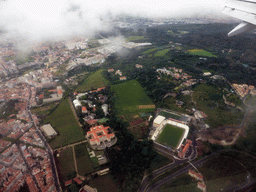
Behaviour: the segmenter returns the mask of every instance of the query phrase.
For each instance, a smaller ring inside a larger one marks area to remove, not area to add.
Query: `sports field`
[[[216,56],[209,52],[202,49],[192,49],[187,51],[189,52],[189,53],[193,55],[201,56],[212,57],[216,57]]]
[[[185,130],[181,128],[168,124],[166,124],[162,131],[156,140],[157,142],[165,145],[170,146],[174,149],[178,146],[179,142],[183,135]]]
[[[140,84],[135,80],[131,80],[124,83],[119,84],[111,86],[112,90],[115,94],[115,107],[117,110],[119,115],[130,114],[128,113],[147,112],[152,111],[155,109],[153,108],[140,109],[139,106],[142,105],[150,105],[155,106],[152,104],[154,104],[146,94]]]
[[[109,82],[103,77],[102,73],[104,69],[101,69],[92,74],[84,80],[84,81],[81,85],[76,88],[76,91],[82,91],[80,92],[87,91],[92,89],[96,89],[101,87],[105,87]]]
[[[68,99],[66,99],[49,115],[48,115],[44,121],[44,125],[50,123],[54,129],[55,129],[58,134],[51,142],[50,140],[50,145],[53,149],[59,147],[63,146],[79,141],[84,140],[84,138],[82,130],[79,126],[76,120],[69,104]]]

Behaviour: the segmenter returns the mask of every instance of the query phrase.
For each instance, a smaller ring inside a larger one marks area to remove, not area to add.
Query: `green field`
[[[104,70],[105,69],[101,69],[92,74],[87,78],[84,81],[81,85],[76,88],[76,91],[81,91],[79,92],[87,91],[92,89],[96,89],[101,87],[105,87],[109,82],[103,77],[102,73]]]
[[[76,171],[75,168],[73,153],[72,147],[68,147],[59,153],[60,156],[58,158],[60,169],[61,175],[63,179],[63,181],[69,180],[68,175]]]
[[[158,137],[156,141],[162,144],[170,146],[174,149],[176,148],[179,143],[179,142],[183,135],[185,130],[181,128],[167,124],[166,124],[162,131]]]
[[[141,105],[153,105],[153,103],[150,99],[145,93],[143,89],[139,83],[135,80],[131,80],[124,83],[119,84],[111,86],[112,90],[115,94],[115,107],[117,110],[119,115],[122,115],[132,113],[147,112],[155,110],[151,108],[145,109],[139,109],[138,106]]]
[[[94,169],[88,153],[86,147],[85,143],[78,145],[75,146],[75,154],[78,172],[79,175],[85,175],[91,172],[93,172]]]
[[[128,41],[137,41],[145,39],[145,37],[143,36],[129,36],[129,37],[125,39]]]
[[[192,49],[187,51],[189,52],[189,53],[193,55],[201,56],[212,57],[216,57],[216,56],[209,52],[202,49]]]
[[[48,115],[44,121],[44,125],[50,123],[54,129],[55,129],[58,134],[51,142],[50,140],[50,145],[53,149],[59,147],[67,145],[79,141],[84,140],[84,138],[82,130],[79,126],[76,120],[69,104],[68,99],[65,99],[49,116]]]
[[[165,50],[160,50],[155,53],[154,56],[155,57],[162,57],[166,55],[169,51],[169,49],[163,49]]]

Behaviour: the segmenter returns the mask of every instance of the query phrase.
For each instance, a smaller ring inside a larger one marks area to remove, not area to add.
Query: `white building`
[[[41,128],[41,129],[45,134],[48,138],[52,138],[57,135],[57,133],[50,124],[45,124],[47,125],[43,125]]]
[[[77,99],[76,98],[73,102],[73,103],[76,109],[77,108],[82,106],[80,101]]]
[[[159,115],[154,119],[153,124],[154,127],[158,127],[165,119],[166,118],[160,115]]]
[[[107,104],[103,104],[102,107],[103,113],[104,111],[105,117],[108,113],[108,105]]]

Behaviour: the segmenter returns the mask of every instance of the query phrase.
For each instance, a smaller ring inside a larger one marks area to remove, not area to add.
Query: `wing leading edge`
[[[230,16],[234,17],[238,19],[242,20],[244,21],[240,24],[230,32],[228,34],[229,37],[240,34],[244,32],[247,32],[252,30],[256,28],[256,0],[231,0],[226,3],[224,8],[222,12]]]

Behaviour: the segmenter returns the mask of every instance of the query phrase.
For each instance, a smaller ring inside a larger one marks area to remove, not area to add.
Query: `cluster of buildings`
[[[12,77],[12,79],[5,78],[0,85],[0,108],[3,119],[0,119],[0,133],[2,137],[0,140],[0,191],[13,192],[17,192],[26,182],[30,191],[38,191],[51,192],[56,191],[52,167],[52,163],[50,160],[49,152],[45,148],[45,144],[38,133],[37,129],[33,127],[34,122],[37,126],[39,123],[37,116],[29,112],[29,106],[36,106],[38,101],[38,94],[42,88],[47,88],[56,87],[56,83],[53,79],[53,75],[50,69],[39,69],[41,70],[32,71],[19,77]],[[56,94],[63,94],[58,90],[63,90],[57,86]],[[1,67],[3,62],[7,62],[1,56]],[[3,55],[8,57],[13,55]]]
[[[254,86],[252,85],[242,84],[238,84],[234,83],[236,84],[232,84],[233,89],[234,89],[238,96],[239,94],[240,98],[243,98],[249,94],[256,95],[256,90]]]
[[[96,110],[100,107],[102,110],[104,114],[104,116],[107,116],[108,114],[108,109],[109,107],[107,103],[106,105],[106,102],[108,98],[104,92],[105,88],[106,87],[103,87],[99,88],[95,89],[97,90],[92,90],[88,92],[83,93],[79,93],[75,92],[74,95],[75,95],[75,99],[73,100],[73,104],[76,109],[81,110],[81,111],[84,115],[84,118],[83,118],[87,123],[91,125],[95,124],[98,120],[99,119],[95,119],[96,114]]]
[[[114,73],[116,75],[120,76],[119,79],[120,80],[127,80],[127,78],[125,75],[124,77],[122,71],[118,70],[115,71],[114,69],[108,69],[109,74],[110,73]]]
[[[198,173],[192,170],[189,170],[188,173],[189,175],[199,181],[197,185],[198,188],[204,192],[206,192],[206,186],[204,182],[203,175],[200,173]]]
[[[28,131],[21,136],[19,140],[24,143],[27,144],[31,144],[36,146],[43,147],[45,146],[43,142],[37,133],[37,130],[33,127],[28,130],[30,131]]]
[[[80,58],[78,57],[73,59],[75,60],[70,60],[70,63],[69,61],[67,68],[66,66],[66,70],[68,70],[68,71],[73,69],[82,65],[88,66],[91,65],[104,63],[105,61],[106,56],[99,54],[95,54],[95,55],[91,57]]]
[[[20,188],[26,182],[28,186],[30,191],[39,191],[39,189],[46,192],[49,191],[56,191],[52,174],[51,166],[47,151],[42,149],[29,146],[27,149],[26,145],[20,144],[13,144],[3,151],[0,156],[0,191],[17,192]],[[33,142],[26,141],[31,145]],[[20,140],[26,139],[26,137]]]
[[[0,47],[0,79],[9,75],[18,73],[19,70],[18,69],[16,64],[12,61],[7,61],[3,58],[8,57],[13,57],[15,53],[15,51],[11,49],[10,49],[7,47]]]
[[[21,83],[25,83],[34,87],[39,88],[48,88],[55,87],[57,82],[53,81],[53,73],[49,70],[51,69],[43,68],[45,69],[41,69],[34,71],[30,71],[30,72],[25,74],[25,75],[19,77],[18,80]]]
[[[183,72],[183,70],[178,68],[172,67],[168,67],[168,69],[164,68],[163,69],[159,69],[155,70],[160,74],[162,74],[171,75],[174,79],[178,80],[182,80],[183,81],[181,85],[180,86],[190,87],[191,86],[197,83],[197,80],[195,79],[190,79],[193,77],[187,74],[188,73]],[[161,76],[159,76],[158,79],[161,79]]]

